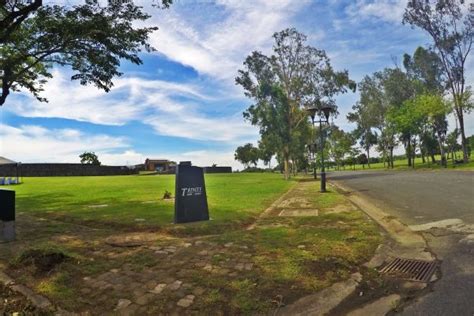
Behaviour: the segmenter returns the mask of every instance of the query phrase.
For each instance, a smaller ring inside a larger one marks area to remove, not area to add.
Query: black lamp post
[[[319,114],[320,140],[321,146],[320,144],[321,158],[321,187],[320,192],[326,192],[326,177],[324,161],[324,137],[322,131],[322,123],[329,123],[329,115],[333,112],[334,108],[330,104],[317,102],[317,105],[307,108],[307,111],[311,118],[314,127],[315,122],[315,118],[317,111]]]

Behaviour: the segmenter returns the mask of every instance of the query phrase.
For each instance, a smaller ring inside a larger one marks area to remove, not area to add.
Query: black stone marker
[[[175,201],[175,223],[183,223],[199,221],[209,220],[209,216],[207,198],[205,186],[203,168],[192,166],[190,162],[181,162],[176,168],[176,178]]]
[[[5,242],[13,241],[15,238],[15,191],[5,190],[0,190],[0,241]]]
[[[5,190],[0,190],[0,220],[5,222],[14,221],[15,221],[15,191]]]

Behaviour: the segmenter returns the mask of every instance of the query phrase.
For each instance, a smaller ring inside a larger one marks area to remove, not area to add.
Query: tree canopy
[[[150,51],[154,49],[148,44],[149,35],[158,28],[154,27],[139,27],[137,22],[146,20],[151,16],[132,0],[119,1],[109,0],[105,3],[98,0],[86,0],[84,4],[70,6],[58,5],[43,5],[41,0],[30,1],[2,1],[0,8],[0,69],[1,83],[0,106],[5,103],[10,93],[22,89],[31,93],[40,101],[48,101],[39,95],[47,79],[52,77],[51,70],[54,65],[67,66],[73,71],[72,80],[78,80],[82,85],[91,84],[108,92],[113,85],[112,79],[123,74],[119,70],[121,59],[136,64],[142,63],[138,53],[143,50]],[[163,7],[168,7],[172,0],[165,0],[155,3]]]
[[[310,134],[310,129],[307,115],[305,108],[311,105],[325,103],[335,105],[334,95],[345,92],[349,89],[355,90],[355,83],[349,79],[347,71],[338,72],[333,70],[329,59],[324,51],[308,45],[306,36],[292,28],[283,30],[274,34],[274,43],[272,55],[268,56],[256,51],[250,54],[244,61],[244,69],[238,71],[236,83],[243,87],[246,96],[255,102],[244,113],[244,117],[254,125],[259,127],[262,140],[275,150],[275,153],[284,166],[285,179],[289,177],[289,168],[290,160],[296,161],[301,158],[301,152],[303,152]]]
[[[236,150],[234,156],[236,160],[240,162],[248,168],[252,163],[256,168],[257,163],[259,159],[259,149],[255,147],[250,143],[248,143],[243,146],[239,146]]]
[[[99,160],[97,155],[93,152],[84,152],[83,154],[79,155],[79,156],[81,163],[82,164],[101,165],[101,163]]]
[[[469,88],[466,84],[466,61],[470,54],[474,39],[474,3],[462,0],[410,0],[407,4],[403,20],[403,22],[420,28],[429,34],[433,40],[433,47],[439,58],[442,64],[448,87],[451,93],[453,100],[454,109],[459,123],[463,149],[463,158],[466,163],[469,158],[467,147],[467,142],[464,129],[464,114],[472,109],[472,104],[466,95],[470,96]]]

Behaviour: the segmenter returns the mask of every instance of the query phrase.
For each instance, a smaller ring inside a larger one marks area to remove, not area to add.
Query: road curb
[[[429,247],[424,237],[419,233],[412,231],[408,226],[392,216],[389,215],[376,205],[367,197],[348,188],[336,181],[331,181],[330,185],[345,195],[347,199],[355,205],[382,227],[395,243],[383,250],[386,257],[403,257],[408,259],[427,260],[431,261],[436,259],[434,255],[429,251]]]
[[[303,297],[294,303],[284,307],[277,311],[274,315],[285,316],[298,316],[323,315],[328,313],[353,293],[361,281],[363,276],[359,273],[354,273],[348,280],[335,283],[333,285],[314,294]]]

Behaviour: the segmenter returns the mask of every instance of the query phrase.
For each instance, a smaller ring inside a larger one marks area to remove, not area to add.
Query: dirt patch
[[[37,274],[49,274],[53,270],[59,265],[69,259],[70,257],[60,252],[40,250],[41,249],[32,249],[28,250],[21,254],[18,260],[18,265],[25,266],[32,266]]]
[[[336,213],[349,212],[354,211],[356,208],[351,204],[339,204],[335,207],[333,207],[326,210],[325,213],[328,214]]]
[[[137,247],[149,244],[155,242],[159,240],[170,239],[157,233],[123,233],[125,234],[111,236],[105,239],[105,243],[112,246],[117,247]]]
[[[310,208],[312,207],[312,203],[307,199],[303,197],[293,197],[287,199],[283,201],[277,205],[277,208]]]
[[[311,261],[307,266],[308,272],[314,273],[319,275],[328,271],[347,270],[354,272],[355,268],[354,264],[343,258],[339,257],[326,257],[320,259]]]

